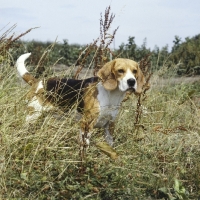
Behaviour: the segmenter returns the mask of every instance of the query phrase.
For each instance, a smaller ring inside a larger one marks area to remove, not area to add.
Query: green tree
[[[128,43],[126,44],[122,43],[119,47],[119,53],[120,57],[122,57],[132,59],[138,61],[140,61],[143,57],[149,53],[150,53],[150,49],[147,49],[146,44],[147,41],[146,38],[144,39],[143,43],[140,48],[137,44],[136,46],[135,39],[135,37],[131,37],[131,35],[128,39]]]
[[[178,68],[177,73],[180,75],[184,74],[188,75],[192,75],[199,74],[200,58],[200,34],[190,38],[189,37],[185,38],[185,41],[180,44],[176,45],[176,48],[174,45],[174,51],[172,52],[171,59],[175,64],[180,63],[179,66],[179,70]]]
[[[174,40],[173,41],[174,44],[172,48],[172,53],[178,49],[180,45],[181,39],[180,37],[176,35]]]

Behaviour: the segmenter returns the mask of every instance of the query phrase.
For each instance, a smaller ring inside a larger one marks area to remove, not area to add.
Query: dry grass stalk
[[[81,71],[85,66],[87,59],[92,52],[96,49],[97,43],[99,39],[99,38],[97,39],[92,43],[89,45],[88,44],[84,51],[82,51],[78,59],[75,64],[76,65],[80,65],[80,66],[77,70],[74,76],[73,77],[74,79],[78,79],[79,75]]]
[[[141,94],[140,94],[138,98],[136,111],[135,120],[134,124],[136,128],[142,127],[143,129],[144,127],[144,126],[140,124],[141,119],[142,115],[142,103],[145,99],[146,101],[147,95],[146,97],[146,92],[150,87],[150,86],[149,82],[152,75],[151,70],[151,66],[150,57],[149,59],[150,55],[150,54],[147,55],[141,60],[139,64],[140,68],[142,71],[146,79],[146,82],[144,86],[143,85],[143,90]]]
[[[15,45],[15,42],[28,33],[32,30],[38,28],[38,27],[28,29],[27,31],[15,37],[15,34],[11,32],[16,28],[17,25],[15,24],[9,28],[1,35],[0,40],[0,54],[2,55],[11,48]],[[11,34],[11,36],[8,35]]]
[[[114,18],[115,18],[115,15],[111,14],[110,13],[110,6],[107,8],[106,8],[104,16],[104,20],[101,13],[100,24],[100,44],[98,48],[97,53],[94,59],[94,75],[96,75],[97,71],[109,60],[110,56],[115,57],[110,48],[109,47],[113,41],[116,33],[119,27],[116,28],[113,32],[113,34],[110,34],[109,31],[110,28]]]
[[[110,6],[107,8],[106,8],[104,16],[104,20],[101,13],[100,24],[100,37],[95,40],[94,41],[93,43],[87,46],[85,50],[81,53],[79,58],[76,63],[76,64],[80,64],[80,66],[76,72],[74,78],[78,79],[79,74],[85,65],[86,62],[88,57],[92,54],[94,54],[93,59],[92,57],[92,62],[93,63],[89,64],[94,66],[94,71],[93,73],[95,77],[97,72],[108,60],[109,60],[111,56],[114,57],[116,57],[115,56],[109,47],[110,45],[113,41],[116,33],[118,29],[118,26],[113,32],[113,34],[110,34],[109,31],[110,27],[111,29],[111,25],[115,16],[116,15],[111,14],[110,16]],[[99,45],[98,43],[99,41]]]
[[[53,42],[55,43],[53,43],[46,48],[44,52],[40,58],[40,60],[39,60],[35,70],[36,76],[36,78],[40,77],[41,75],[46,76],[46,74],[44,74],[45,70],[46,70],[44,64],[45,66],[45,62],[48,60],[48,56],[49,54],[53,49],[57,41],[56,41],[57,39],[56,37],[56,40]]]

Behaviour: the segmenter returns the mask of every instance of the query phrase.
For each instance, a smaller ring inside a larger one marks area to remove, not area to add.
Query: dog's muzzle
[[[135,79],[131,78],[127,80],[127,83],[129,87],[129,89],[133,89],[135,85],[136,81]]]

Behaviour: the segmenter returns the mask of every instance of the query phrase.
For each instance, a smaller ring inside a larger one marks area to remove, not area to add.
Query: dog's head
[[[104,87],[108,90],[114,90],[118,87],[120,91],[122,91],[133,90],[136,94],[140,94],[145,83],[145,79],[143,74],[140,68],[139,67],[138,63],[132,60],[128,59],[127,59],[118,58],[114,60],[107,63],[98,71],[97,75],[102,81]]]

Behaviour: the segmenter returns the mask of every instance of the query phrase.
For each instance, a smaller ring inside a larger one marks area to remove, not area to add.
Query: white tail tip
[[[31,55],[31,53],[27,53],[22,55],[17,59],[16,66],[18,71],[20,75],[21,76],[22,76],[26,73],[28,72],[26,68],[24,63],[27,58]]]
[[[17,64],[25,61],[31,54],[32,53],[28,53],[21,55],[17,60]]]

